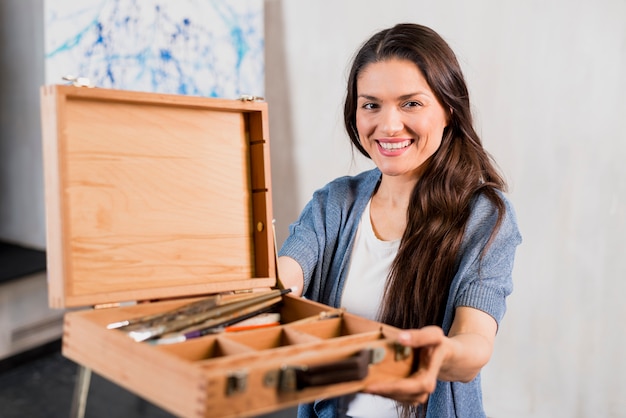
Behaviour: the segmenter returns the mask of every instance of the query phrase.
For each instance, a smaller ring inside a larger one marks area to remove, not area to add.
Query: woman
[[[360,395],[326,400],[299,407],[299,416],[383,417],[387,416],[484,417],[479,372],[490,358],[498,325],[505,312],[505,300],[512,290],[511,274],[516,247],[521,241],[512,207],[504,195],[505,184],[474,130],[467,87],[455,55],[445,41],[430,28],[414,24],[400,24],[380,32],[365,42],[355,57],[349,77],[344,110],[345,127],[354,146],[378,167],[355,176],[339,178],[316,192],[291,230],[279,253],[279,273],[284,286],[297,288],[303,296],[402,328],[398,342],[421,350],[415,373],[405,379],[371,384]]]

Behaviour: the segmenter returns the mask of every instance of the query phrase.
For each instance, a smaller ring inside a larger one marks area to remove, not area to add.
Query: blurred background
[[[518,251],[514,271],[515,288],[497,339],[494,356],[482,374],[485,406],[489,417],[626,417],[626,362],[624,358],[626,306],[622,300],[626,290],[626,56],[626,0],[477,1],[323,0],[312,2],[273,0],[206,2],[204,17],[186,22],[180,10],[198,2],[150,2],[93,0],[104,22],[122,8],[172,34],[182,28],[180,36],[163,40],[152,81],[119,88],[153,89],[167,87],[178,93],[236,98],[240,93],[264,96],[269,104],[274,211],[279,245],[313,191],[337,176],[359,172],[371,166],[352,152],[342,126],[343,96],[351,57],[362,42],[378,30],[405,21],[426,24],[441,34],[456,52],[468,81],[478,133],[506,176],[524,240]],[[0,350],[5,359],[58,339],[61,313],[46,310],[45,273],[45,224],[39,112],[39,86],[60,81],[58,73],[74,59],[58,58],[90,36],[103,35],[102,25],[80,33],[86,5],[70,14],[64,1],[2,0],[0,8],[0,239],[9,255],[1,259],[0,271],[10,271],[0,286]],[[78,69],[104,85],[109,80],[138,79],[138,74],[93,60]],[[198,72],[195,79],[180,76],[181,72],[173,63],[182,53],[182,62],[195,54],[207,60],[202,65],[217,74],[232,74],[216,65],[225,61],[237,71],[235,78]],[[210,18],[229,22],[224,48],[209,52],[203,44],[215,45],[225,40],[218,32],[207,32]],[[0,385],[0,417],[18,392],[9,392],[6,385]],[[15,368],[5,367],[0,378],[17,386]],[[23,257],[22,272],[12,271],[16,257]],[[28,315],[34,315],[31,324],[15,323]],[[140,23],[124,28],[146,33]],[[84,56],[107,48],[78,50]],[[105,39],[121,35],[117,26]],[[155,5],[161,5],[159,20],[154,17]],[[229,44],[249,49],[233,51]]]

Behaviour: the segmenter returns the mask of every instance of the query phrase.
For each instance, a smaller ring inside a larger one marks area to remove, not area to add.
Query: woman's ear
[[[449,109],[449,114],[447,115],[446,126],[444,127],[448,127],[451,118],[453,113],[453,109],[451,106]]]

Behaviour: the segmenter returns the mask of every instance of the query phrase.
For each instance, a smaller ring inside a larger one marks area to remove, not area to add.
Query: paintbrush
[[[128,335],[136,341],[143,341],[157,337],[167,333],[174,332],[196,325],[209,320],[222,317],[233,314],[258,303],[270,300],[278,296],[282,296],[292,291],[291,288],[282,290],[274,290],[244,299],[216,306],[206,311],[201,312],[197,314],[175,319],[174,320],[146,327],[128,332]]]
[[[116,329],[123,328],[126,332],[143,327],[150,327],[162,322],[167,322],[187,316],[192,315],[209,310],[217,306],[239,300],[250,298],[256,296],[253,294],[240,295],[235,297],[223,298],[232,294],[221,294],[211,295],[200,300],[192,302],[168,311],[111,323],[107,325],[107,329]]]
[[[268,311],[281,302],[282,298],[278,296],[275,298],[246,307],[232,313],[202,323],[197,326],[188,328],[177,332],[165,334],[158,338],[150,340],[149,343],[157,345],[178,343],[210,334],[214,334],[222,332],[229,326]]]

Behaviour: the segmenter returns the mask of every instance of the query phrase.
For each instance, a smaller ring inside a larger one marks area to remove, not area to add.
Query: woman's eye
[[[367,102],[369,103],[364,103],[362,106],[363,109],[367,109],[369,110],[377,108],[377,105],[375,103]]]
[[[405,107],[420,107],[423,105],[419,102],[415,101],[409,101],[404,104]]]

